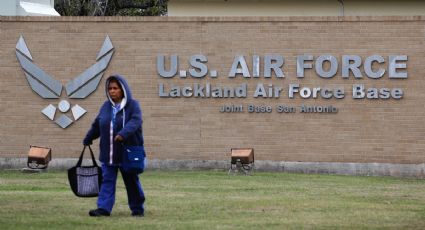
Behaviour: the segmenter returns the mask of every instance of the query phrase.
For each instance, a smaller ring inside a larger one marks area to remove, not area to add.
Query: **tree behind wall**
[[[58,13],[63,16],[161,16],[167,14],[167,0],[55,0],[55,8]]]

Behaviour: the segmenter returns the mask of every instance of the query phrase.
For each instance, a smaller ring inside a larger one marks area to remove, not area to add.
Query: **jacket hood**
[[[123,76],[117,74],[115,75],[111,75],[111,76],[107,78],[105,85],[106,96],[113,106],[115,104],[109,95],[108,90],[109,83],[112,78],[114,78],[118,80],[123,90],[124,97],[121,103],[121,108],[124,108],[127,103],[128,102],[132,100],[132,94],[129,86],[127,82]]]

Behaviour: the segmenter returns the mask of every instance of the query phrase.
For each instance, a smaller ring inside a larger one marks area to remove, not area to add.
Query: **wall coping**
[[[144,16],[146,17],[138,16],[110,16],[106,17],[98,16],[66,16],[62,17],[52,16],[0,16],[0,22],[379,22],[404,21],[408,22],[413,21],[425,21],[425,15],[415,15],[413,16],[280,16],[282,17],[274,16],[270,17],[262,16],[249,16],[251,17],[243,16],[218,16],[214,17],[210,16],[208,17],[200,16],[202,17],[190,16]]]

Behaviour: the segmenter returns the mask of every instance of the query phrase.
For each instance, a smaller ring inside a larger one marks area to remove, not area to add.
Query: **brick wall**
[[[105,36],[109,35],[115,48],[115,54],[105,74],[119,73],[126,76],[132,88],[134,97],[140,101],[143,111],[145,140],[149,158],[153,159],[202,160],[224,160],[229,158],[229,150],[233,147],[254,147],[257,160],[325,162],[423,163],[425,158],[425,92],[425,70],[422,63],[425,59],[425,16],[408,17],[237,17],[107,17],[103,18],[79,17],[0,17],[0,71],[2,80],[0,84],[0,157],[25,157],[30,145],[51,146],[54,158],[77,157],[81,150],[81,141],[105,98],[104,76],[97,90],[85,100],[68,99],[63,91],[61,98],[73,104],[79,104],[88,111],[86,115],[66,129],[62,129],[43,115],[40,111],[49,104],[57,105],[60,99],[42,99],[32,91],[16,58],[15,49],[19,36],[23,35],[35,63],[64,85],[94,63]],[[407,79],[389,79],[388,70],[381,79],[371,79],[365,76],[361,79],[342,79],[341,74],[341,55],[359,55],[362,59],[375,54],[383,56],[386,61],[382,66],[387,67],[389,55],[407,55]],[[159,98],[158,85],[162,82],[168,88],[172,85],[182,86],[208,83],[213,85],[236,86],[245,83],[249,86],[247,98]],[[251,71],[253,55],[263,56],[268,54],[282,55],[285,59],[284,70],[286,77],[280,80],[273,75],[269,80],[264,77],[245,79],[241,75],[231,80],[227,77],[235,55],[244,55]],[[218,78],[205,77],[201,79],[175,77],[171,79],[160,78],[156,69],[156,58],[158,54],[179,56],[179,69],[189,69],[188,59],[191,55],[202,54],[208,57],[208,70],[218,70]],[[304,54],[318,55],[327,54],[335,56],[340,63],[337,75],[330,79],[319,78],[313,70],[306,70],[306,76],[302,79],[296,77],[296,56]],[[293,99],[288,99],[287,86],[294,83],[309,87],[341,87],[345,89],[345,99],[302,99],[298,95]],[[404,92],[403,99],[353,99],[351,95],[352,84],[363,84],[367,87],[401,88]],[[271,84],[284,88],[280,98],[252,98],[257,83]],[[333,114],[315,113],[300,113],[298,107],[302,105],[331,105],[338,108],[338,113]],[[248,113],[245,108],[249,105],[270,105],[274,110],[270,113]],[[221,105],[244,105],[244,113],[219,113]],[[296,113],[278,113],[275,106],[284,104],[298,108]]]

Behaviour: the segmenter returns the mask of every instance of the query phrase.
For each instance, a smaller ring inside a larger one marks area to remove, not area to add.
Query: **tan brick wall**
[[[126,76],[132,87],[134,97],[140,101],[143,111],[146,148],[150,159],[173,159],[224,160],[229,158],[229,150],[233,147],[254,147],[257,160],[342,162],[423,163],[425,159],[425,92],[425,69],[423,65],[425,58],[425,16],[409,17],[231,17],[151,17],[118,18],[64,17],[59,18],[39,17],[0,17],[0,94],[1,98],[0,115],[0,157],[25,157],[31,144],[52,147],[54,158],[78,156],[81,149],[81,141],[105,98],[104,87],[104,78],[96,91],[84,100],[67,99],[64,91],[61,98],[82,106],[89,111],[86,115],[66,129],[62,129],[41,114],[41,110],[49,104],[57,105],[59,99],[43,99],[31,90],[15,55],[15,47],[20,35],[24,36],[36,64],[64,84],[92,65],[106,35],[109,35],[115,48],[115,54],[105,74],[120,73]],[[409,77],[403,80],[390,80],[387,72],[381,79],[375,80],[365,77],[361,80],[341,78],[341,68],[333,79],[322,79],[311,70],[307,70],[305,79],[297,79],[295,56],[304,54],[318,55],[329,54],[336,56],[340,64],[342,55],[359,55],[363,59],[374,54],[382,55],[388,62],[388,55],[408,55],[407,70]],[[187,98],[159,98],[158,93],[158,84],[163,83],[167,86],[173,84],[181,86],[209,82],[213,85],[234,86],[244,83],[248,83],[248,97],[241,99]],[[261,55],[276,54],[285,56],[284,70],[287,78],[255,79],[244,79],[239,76],[232,80],[227,77],[235,55],[244,55],[250,68],[252,64],[251,55]],[[191,55],[202,54],[208,57],[208,68],[218,70],[219,77],[213,80],[208,76],[202,79],[185,78],[162,79],[156,72],[156,54],[178,54],[180,58],[180,69],[188,68],[187,60]],[[289,83],[298,83],[302,86],[343,87],[345,91],[345,99],[287,99],[287,89]],[[405,96],[400,100],[354,100],[351,95],[351,86],[358,83],[370,87],[402,88]],[[280,104],[298,106],[302,104],[313,105],[333,105],[340,110],[335,114],[281,114],[276,112],[275,106]],[[265,114],[243,113],[219,113],[219,107],[226,104],[245,105],[272,105],[274,112]],[[285,89],[281,98],[265,99],[251,97],[257,83],[272,83]]]

